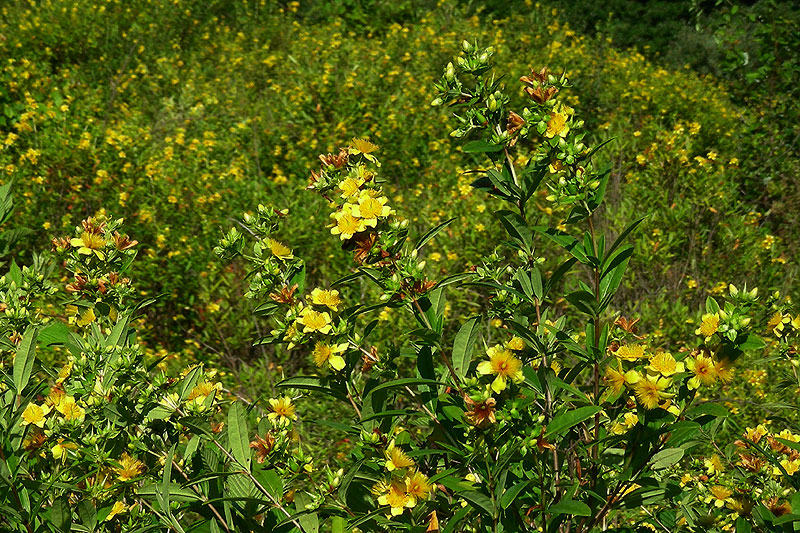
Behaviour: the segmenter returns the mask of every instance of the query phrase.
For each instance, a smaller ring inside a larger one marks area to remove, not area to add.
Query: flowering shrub
[[[473,161],[471,188],[490,197],[500,229],[492,251],[473,268],[443,276],[432,273],[433,245],[453,230],[455,219],[445,219],[418,237],[388,189],[376,144],[362,137],[322,157],[307,186],[326,201],[326,238],[350,254],[356,268],[331,284],[316,283],[285,226],[292,211],[261,205],[227,233],[214,249],[218,256],[249,264],[245,294],[271,327],[256,343],[278,345],[312,371],[281,380],[276,397],[250,402],[226,391],[215,372],[193,364],[174,378],[139,344],[137,313],[153,301],[139,301],[130,276],[138,243],[120,232],[123,224],[102,212],[83,221],[69,237],[53,239],[53,248],[67,272],[63,294],[51,280],[46,260],[11,269],[0,279],[2,351],[0,474],[7,489],[0,493],[3,527],[14,531],[142,531],[152,529],[228,531],[587,531],[614,528],[792,531],[800,514],[797,492],[800,442],[797,428],[739,427],[728,409],[706,396],[735,379],[734,368],[745,352],[768,347],[756,332],[761,311],[758,290],[730,285],[708,300],[694,338],[669,351],[612,306],[635,253],[631,240],[645,221],[640,216],[613,236],[602,229],[598,218],[613,174],[596,163],[603,144],[593,146],[569,96],[570,79],[542,68],[519,78],[526,103],[519,105],[492,69],[493,50],[464,41],[462,54],[444,68],[432,104],[453,109],[456,127],[451,134]],[[348,419],[320,419],[317,424],[345,434],[349,453],[339,464],[317,467],[299,432],[299,400],[336,401],[350,409]],[[772,346],[796,374],[796,317],[789,303],[773,298],[774,314],[769,323]],[[457,317],[447,299],[458,294]]]

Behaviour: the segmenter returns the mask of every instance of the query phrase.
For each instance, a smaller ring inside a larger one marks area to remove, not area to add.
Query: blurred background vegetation
[[[246,0],[125,1],[121,0],[44,0],[3,3],[0,19],[0,183],[12,182],[18,207],[14,225],[31,229],[14,248],[16,262],[28,262],[32,253],[100,209],[126,220],[126,232],[142,243],[132,276],[142,296],[161,296],[140,323],[149,351],[181,366],[201,360],[224,365],[245,395],[260,395],[283,368],[293,371],[310,364],[308,354],[289,355],[251,346],[267,326],[254,319],[245,293],[242,265],[222,265],[211,253],[216,241],[242,213],[263,202],[292,210],[292,231],[283,239],[307,260],[311,281],[325,284],[350,268],[349,257],[327,233],[327,206],[303,190],[320,153],[332,152],[356,135],[379,143],[393,203],[419,233],[452,216],[459,217],[427,257],[432,274],[442,276],[476,263],[493,250],[498,226],[482,196],[472,194],[463,169],[477,166],[448,140],[446,111],[431,107],[433,83],[465,35],[478,35],[482,45],[495,45],[498,70],[524,75],[531,69],[567,70],[574,84],[569,100],[592,132],[591,145],[613,139],[599,157],[613,172],[603,224],[614,231],[640,216],[649,215],[637,234],[637,252],[617,304],[620,314],[642,318],[643,327],[665,346],[676,348],[696,330],[702,302],[731,283],[797,295],[800,138],[797,101],[800,9],[794,1],[700,1],[518,2],[309,0],[301,2]],[[563,215],[539,197],[540,216],[557,224]],[[450,312],[456,319],[461,311],[456,294]]]

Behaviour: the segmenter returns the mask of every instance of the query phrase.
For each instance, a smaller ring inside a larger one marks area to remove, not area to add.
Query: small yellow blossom
[[[339,291],[334,289],[332,290],[324,290],[316,287],[311,293],[312,302],[316,305],[323,305],[334,311],[338,311],[338,307],[342,302],[339,295]]]
[[[668,377],[676,373],[684,372],[685,368],[683,362],[677,362],[671,354],[667,352],[660,352],[652,357],[648,366],[647,370],[653,373]]]
[[[297,322],[304,326],[303,333],[315,332],[319,332],[323,334],[327,334],[331,331],[332,327],[330,323],[331,319],[330,315],[326,312],[318,312],[309,307],[307,307],[302,310],[301,315]]]
[[[633,362],[646,357],[645,351],[643,346],[639,344],[633,344],[620,346],[615,353],[616,357],[622,360]]]
[[[414,461],[401,449],[393,445],[386,450],[387,460],[385,464],[386,469],[391,472],[395,470],[408,468],[414,466]]]
[[[119,466],[114,468],[114,470],[117,474],[120,481],[128,481],[140,475],[144,471],[145,465],[137,459],[130,456],[124,452],[118,461]]]
[[[649,376],[637,382],[634,388],[634,393],[641,404],[648,410],[655,409],[663,399],[670,397],[671,395],[664,392],[671,384],[671,380],[661,377],[649,377]]]
[[[333,370],[340,371],[345,367],[345,359],[339,354],[347,350],[348,344],[346,343],[335,345],[331,345],[321,342],[317,342],[313,351],[313,356],[317,367],[321,367],[327,362]]]
[[[504,349],[500,346],[495,346],[488,349],[487,354],[490,360],[482,362],[478,365],[477,370],[481,375],[497,375],[491,386],[492,390],[498,394],[505,389],[507,380],[510,379],[516,383],[524,382],[524,377],[522,371],[522,362],[518,359],[508,350]]]
[[[274,239],[268,238],[267,241],[268,246],[272,254],[279,259],[284,260],[288,260],[293,258],[292,250],[288,247],[282,243]]]
[[[49,405],[45,404],[40,406],[33,403],[29,403],[22,414],[21,426],[32,424],[40,428],[43,428],[45,423],[45,418],[51,409]]]
[[[294,420],[297,420],[297,416],[295,412],[295,407],[290,397],[281,397],[279,398],[273,398],[269,400],[271,411],[267,416],[269,420],[279,425],[285,425]]]

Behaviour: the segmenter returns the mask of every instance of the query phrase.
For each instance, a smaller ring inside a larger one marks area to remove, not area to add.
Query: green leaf
[[[490,497],[483,493],[475,490],[468,490],[463,492],[459,492],[458,495],[474,506],[476,508],[489,516],[493,516],[493,505]]]
[[[475,140],[467,142],[463,145],[462,150],[465,153],[491,153],[503,150],[503,145],[492,144],[484,140]]]
[[[276,388],[292,388],[302,390],[310,390],[327,394],[340,399],[346,399],[346,395],[340,391],[333,389],[326,384],[328,381],[317,377],[303,376],[296,376],[294,377],[288,378],[276,384]]]
[[[592,512],[589,506],[582,502],[569,499],[565,499],[549,507],[548,510],[552,516],[562,515],[560,514],[578,516],[591,516]]]
[[[558,244],[579,261],[584,264],[589,264],[586,252],[579,241],[567,233],[551,228],[543,226],[535,226],[531,228]]]
[[[471,362],[473,349],[479,333],[480,319],[480,315],[469,319],[462,325],[455,337],[452,354],[452,364],[457,375],[460,379],[464,378],[469,368]]]
[[[381,384],[370,390],[370,394],[374,394],[379,391],[405,387],[405,386],[422,385],[444,385],[446,384],[435,380],[420,378],[403,378],[394,380]]]
[[[738,344],[738,349],[743,350],[760,350],[764,349],[767,345],[765,341],[758,336],[752,333],[748,333],[744,341]]]
[[[454,217],[443,222],[427,232],[427,233],[423,235],[415,245],[414,249],[420,250],[425,244],[435,237],[438,233],[454,221],[458,217]]]
[[[610,255],[623,243],[625,238],[639,225],[643,222],[648,215],[645,215],[632,223],[620,234],[608,250],[607,254]]]
[[[72,513],[66,496],[55,499],[50,509],[49,514],[50,521],[59,531],[66,532],[70,531],[72,520]]]
[[[585,406],[570,410],[555,417],[547,426],[546,437],[554,436],[578,424],[600,412],[603,409],[599,406]]]
[[[580,311],[588,315],[593,316],[598,315],[598,305],[594,295],[586,290],[580,290],[567,294],[565,297],[572,305]]]
[[[249,433],[246,413],[241,403],[236,402],[231,405],[228,415],[228,428],[227,432],[230,451],[236,460],[247,469],[250,470],[251,458],[249,444]]]
[[[520,493],[527,488],[531,481],[526,481],[520,482],[513,486],[509,489],[505,491],[500,500],[501,505],[503,509],[507,509],[513,502]]]
[[[22,394],[22,392],[29,382],[35,360],[36,342],[39,331],[37,327],[29,326],[25,332],[23,338],[18,347],[14,358],[13,371],[13,380],[15,388],[18,394]]]
[[[496,211],[495,214],[508,233],[529,256],[532,252],[532,229],[528,227],[525,222],[519,214],[512,211],[504,210]]]
[[[650,462],[652,470],[661,470],[673,465],[680,461],[684,454],[684,449],[680,448],[668,448],[655,453]]]
[[[58,345],[66,344],[69,340],[69,328],[63,322],[57,321],[53,321],[41,330],[38,341],[45,346]]]

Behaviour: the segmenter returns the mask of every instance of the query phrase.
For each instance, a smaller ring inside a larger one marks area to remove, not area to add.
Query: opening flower
[[[386,450],[387,460],[385,464],[386,467],[390,472],[399,469],[409,468],[415,465],[414,461],[401,449],[393,445]]]
[[[570,128],[567,123],[568,117],[567,115],[561,112],[553,111],[547,123],[547,127],[544,135],[548,138],[552,138],[556,136],[564,138],[568,133]]]
[[[354,234],[358,233],[365,230],[366,226],[363,221],[355,216],[352,211],[352,204],[345,204],[342,210],[336,212],[331,215],[335,222],[334,226],[330,229],[333,235],[340,235],[340,240],[346,240],[352,238]]]
[[[348,177],[340,183],[338,187],[343,193],[339,196],[343,199],[348,199],[355,196],[359,194],[361,185],[363,185],[363,180],[350,177]]]
[[[47,415],[51,410],[50,406],[45,404],[40,406],[33,403],[29,403],[23,412],[22,415],[21,425],[25,426],[31,424],[43,429]]]
[[[344,369],[345,365],[345,359],[339,354],[347,350],[348,344],[344,343],[336,345],[331,345],[321,342],[317,342],[312,354],[317,367],[322,367],[327,363],[332,368],[337,371]]]
[[[334,311],[338,311],[338,307],[342,302],[338,290],[324,290],[316,287],[311,293],[312,303],[316,305],[323,305]]]
[[[114,468],[120,481],[128,481],[140,475],[144,471],[145,465],[137,459],[130,456],[124,452],[118,461],[119,466]]]
[[[319,332],[323,334],[327,334],[331,331],[332,327],[330,324],[331,318],[327,312],[318,312],[308,307],[303,309],[300,318],[296,321],[304,326],[303,333],[315,332]]]
[[[649,376],[637,382],[634,388],[634,393],[641,404],[648,410],[655,409],[663,399],[670,397],[671,395],[664,392],[671,384],[671,380],[661,377],[649,377]]]
[[[714,485],[709,489],[711,493],[712,499],[711,499],[714,503],[715,507],[721,508],[727,503],[732,495],[732,491],[725,487],[718,485]]]
[[[78,253],[84,255],[90,255],[94,254],[98,259],[103,260],[105,256],[101,250],[105,245],[106,243],[102,236],[96,233],[84,231],[79,238],[74,238],[70,240],[71,246],[78,248]]]
[[[431,486],[428,480],[427,476],[418,471],[414,471],[413,473],[406,477],[406,492],[409,497],[413,498],[415,505],[418,500],[426,499],[431,490]]]
[[[415,506],[416,500],[408,495],[406,491],[406,484],[400,480],[395,480],[386,488],[386,492],[378,498],[379,505],[386,505],[390,506],[390,511],[392,516],[398,516],[402,514],[405,508],[411,508]]]
[[[660,352],[652,357],[648,366],[647,370],[653,373],[668,377],[676,373],[684,372],[685,368],[683,362],[677,362],[671,354],[667,352]]]
[[[707,339],[717,332],[719,325],[719,316],[716,314],[706,314],[702,316],[702,321],[700,326],[695,333],[704,337]]]
[[[271,412],[267,414],[268,419],[277,425],[287,425],[292,421],[297,420],[297,416],[295,412],[295,406],[292,402],[291,398],[284,397],[268,399],[269,401]]]
[[[270,238],[268,238],[267,241],[268,246],[272,254],[276,257],[281,260],[288,260],[294,258],[292,251],[289,247],[278,241]]]
[[[487,351],[490,360],[482,362],[478,365],[477,370],[481,375],[495,375],[496,377],[491,386],[492,390],[498,394],[506,388],[508,378],[517,384],[525,380],[522,371],[522,362],[518,359],[508,350],[504,349],[500,346],[494,346]]]
[[[633,344],[620,346],[615,353],[616,357],[622,360],[633,362],[646,357],[645,351],[643,346],[639,344]]]
[[[374,227],[376,226],[378,218],[384,218],[390,215],[393,210],[387,205],[388,199],[384,196],[376,197],[372,197],[368,191],[363,191],[359,198],[358,205],[355,205],[352,209],[353,216],[362,219],[365,226]]]
[[[614,368],[609,366],[604,377],[604,381],[610,392],[614,396],[619,395],[623,390],[626,384],[625,375],[621,368]]]
[[[701,384],[706,385],[710,385],[714,383],[718,376],[715,363],[712,358],[699,354],[695,357],[691,358],[687,361],[686,367],[695,375],[688,381],[687,386],[691,389],[697,389]]]
[[[83,422],[85,418],[85,410],[76,403],[74,397],[70,396],[62,396],[56,407],[57,411],[63,415],[66,421],[72,421]]]

